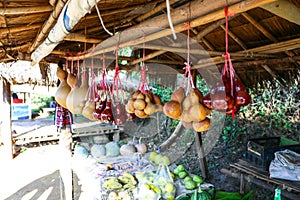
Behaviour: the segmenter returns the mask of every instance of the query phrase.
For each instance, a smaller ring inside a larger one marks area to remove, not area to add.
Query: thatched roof
[[[275,77],[286,80],[290,80],[300,67],[300,4],[298,0],[228,0],[229,11],[236,14],[229,20],[229,50],[237,73],[246,85],[250,86],[259,81]],[[31,60],[30,56],[45,40],[53,27],[61,11],[67,0],[38,0],[34,1],[22,0],[0,1],[0,62],[10,62],[18,59],[25,60]],[[225,50],[224,16],[225,0],[170,0],[171,8],[171,19],[176,30],[186,36],[187,32],[185,22],[190,21],[191,38],[206,51],[206,57],[193,62],[194,67],[203,70],[209,70],[212,64],[217,65],[220,69],[224,62],[222,56]],[[165,0],[136,0],[132,1],[116,0],[107,0],[97,2],[105,27],[112,33],[121,33],[135,28],[154,27],[169,29]],[[55,63],[69,52],[75,55],[79,52],[91,51],[91,47],[113,37],[106,32],[101,24],[94,6],[74,27],[70,32],[55,48],[51,53],[42,59],[41,63]],[[178,44],[178,40],[172,45],[172,34],[169,30],[165,31],[156,28],[152,33],[145,31],[147,40],[152,42],[156,39],[161,39],[160,43],[153,43],[145,53],[150,58],[145,62],[152,62],[163,63],[179,71],[184,67],[185,57],[178,54],[179,50],[186,54],[186,45],[174,49]],[[137,49],[142,48],[143,36],[129,31],[128,39],[135,42],[123,43]],[[134,62],[140,54],[135,52],[131,57],[126,59],[130,61],[124,68],[129,69],[135,66]],[[109,43],[113,48],[116,44],[116,36],[114,41]],[[109,47],[98,47],[97,49],[100,55],[101,50]],[[196,52],[193,56],[201,54]]]

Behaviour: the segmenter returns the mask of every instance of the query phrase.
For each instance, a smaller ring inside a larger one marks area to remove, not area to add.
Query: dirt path
[[[45,146],[37,147],[33,148],[29,148],[24,152],[20,154],[15,158],[11,161],[5,161],[1,160],[2,156],[0,155],[1,170],[0,171],[0,199],[11,200],[27,200],[31,199],[48,200],[56,200],[60,199],[59,164],[60,163],[58,157],[60,150],[58,145],[49,145]],[[1,147],[0,149],[0,154],[3,153]]]

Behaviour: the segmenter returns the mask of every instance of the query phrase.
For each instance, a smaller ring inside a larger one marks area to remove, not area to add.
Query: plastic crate
[[[267,171],[269,170],[269,166],[271,162],[274,158],[274,153],[277,151],[288,149],[298,153],[300,153],[300,144],[296,142],[295,141],[293,145],[281,145],[281,140],[284,138],[278,137],[266,137],[262,138],[257,138],[249,139],[247,143],[246,152],[246,157],[247,161],[258,167],[263,169]]]

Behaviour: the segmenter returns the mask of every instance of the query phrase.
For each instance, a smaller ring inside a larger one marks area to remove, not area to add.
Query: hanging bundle
[[[79,69],[80,62],[81,61],[77,60],[77,76],[76,78],[73,74],[74,66],[74,62],[72,58],[71,68],[71,72],[68,77],[67,81],[71,88],[71,91],[70,91],[66,100],[66,104],[68,109],[74,114],[81,114],[84,106],[86,102],[85,98],[88,90],[88,78],[87,80],[85,69],[82,75],[81,81],[81,85],[77,84],[80,80],[80,67]]]
[[[100,115],[100,121],[107,123],[113,123],[114,120],[112,111],[112,107],[111,88],[107,80],[107,74],[105,62],[105,58],[103,55],[103,60],[102,79],[100,82],[100,91],[102,91],[102,100],[100,100],[99,109],[99,110],[103,110],[102,111]]]
[[[234,118],[236,113],[239,111],[240,107],[248,105],[251,101],[250,95],[246,92],[245,88],[242,83],[238,79],[234,70],[228,49],[228,7],[224,9],[226,21],[225,38],[225,46],[226,50],[223,56],[225,61],[223,68],[221,72],[221,76],[217,84],[213,86],[208,94],[204,97],[203,102],[206,107],[212,109],[220,111],[230,115]]]
[[[113,80],[112,93],[113,110],[114,118],[114,122],[116,125],[120,125],[124,124],[126,120],[126,116],[124,98],[124,93],[122,85],[120,78],[120,71],[118,63],[118,44],[116,45],[115,54],[115,58],[116,56],[115,63],[115,71]]]
[[[95,81],[94,66],[93,57],[92,55],[92,60],[91,77],[92,77],[91,80],[90,85],[88,91],[86,95],[86,102],[84,107],[82,111],[82,115],[87,118],[91,120],[96,120],[93,116],[94,110],[95,112],[96,104],[96,86]],[[93,50],[94,52],[94,48],[93,46]]]
[[[189,23],[186,23],[188,36],[187,39],[187,51],[188,49],[187,57],[187,61],[184,68],[185,71],[183,79],[180,87],[173,93],[171,97],[171,101],[167,102],[164,106],[163,111],[168,117],[182,121],[182,124],[187,128],[193,128],[194,130],[199,132],[208,130],[210,126],[210,121],[207,115],[210,114],[210,110],[206,108],[202,105],[203,103],[203,96],[200,90],[195,87],[191,71],[190,54],[190,30]],[[187,95],[184,94],[187,93]]]
[[[60,66],[58,66],[56,74],[60,81],[60,83],[55,94],[55,99],[59,105],[60,105],[65,108],[67,108],[66,101],[68,95],[71,89],[66,80],[67,76],[67,72],[63,70]],[[68,61],[66,61],[66,69],[68,65]]]
[[[148,83],[147,82],[147,68],[144,62],[145,56],[145,47],[143,47],[143,62],[141,64],[141,72],[140,70],[141,77],[141,81],[137,91],[134,92],[134,93],[127,103],[125,107],[126,111],[130,114],[135,114],[137,117],[142,118],[146,118],[150,115],[160,111],[162,111],[163,105],[161,101],[159,96],[153,94]],[[146,44],[144,42],[143,46]]]

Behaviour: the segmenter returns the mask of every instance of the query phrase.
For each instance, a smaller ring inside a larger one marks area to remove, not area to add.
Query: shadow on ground
[[[9,197],[4,200],[15,200],[19,199],[26,200],[58,200],[61,198],[60,195],[60,178],[59,171],[57,170],[52,173],[35,180],[22,188]]]

